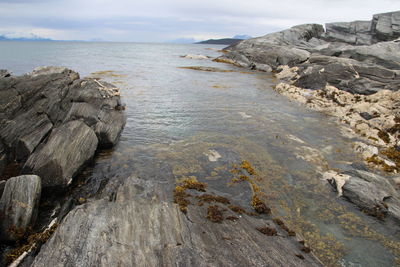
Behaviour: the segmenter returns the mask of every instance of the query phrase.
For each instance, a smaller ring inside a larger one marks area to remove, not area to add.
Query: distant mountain
[[[244,40],[252,38],[251,36],[247,35],[236,35],[232,38],[213,39],[211,39],[195,43],[198,44],[214,44],[231,45]]]
[[[221,39],[211,39],[204,41],[198,42],[195,44],[216,44],[227,45],[231,45],[239,42],[243,40],[243,39],[225,38]]]
[[[24,37],[16,37],[4,35],[0,35],[0,41],[53,41],[52,39],[44,38],[31,34],[31,35]]]

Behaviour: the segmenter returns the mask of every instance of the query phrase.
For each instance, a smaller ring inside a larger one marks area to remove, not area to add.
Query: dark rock
[[[43,187],[60,185],[64,187],[86,162],[91,159],[98,145],[102,147],[115,145],[125,124],[125,117],[119,108],[121,104],[118,89],[111,84],[91,79],[80,79],[79,74],[71,70],[60,67],[42,67],[22,76],[0,78],[0,171],[2,172],[8,161],[28,161],[24,168],[24,173],[36,173],[42,175]]]
[[[4,180],[0,181],[0,199],[3,193],[6,182],[7,181]]]
[[[62,186],[67,186],[80,169],[86,162],[92,158],[96,150],[98,143],[97,138],[93,130],[81,121],[71,121],[53,130],[46,143],[36,150],[28,159],[23,168],[23,173],[31,173],[39,175],[42,179],[43,187]]]
[[[7,180],[4,190],[0,200],[0,213],[1,217],[0,224],[0,236],[2,241],[14,241],[20,239],[26,231],[27,227],[32,225],[36,219],[38,205],[41,193],[41,184],[40,177],[33,175],[24,175],[22,176],[14,177]]]
[[[360,116],[366,120],[370,120],[375,117],[373,116],[367,112],[362,112],[358,114],[360,115]]]

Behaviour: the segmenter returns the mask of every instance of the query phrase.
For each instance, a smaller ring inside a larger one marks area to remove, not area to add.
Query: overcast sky
[[[88,40],[97,39],[113,41],[161,42],[181,38],[194,38],[198,40],[212,38],[230,37],[239,34],[245,34],[253,36],[259,36],[299,24],[308,23],[322,23],[339,21],[370,20],[373,14],[378,13],[400,10],[400,0],[245,0],[201,0],[197,1],[185,0],[0,0],[0,34],[18,36],[32,34],[47,38],[63,40]]]

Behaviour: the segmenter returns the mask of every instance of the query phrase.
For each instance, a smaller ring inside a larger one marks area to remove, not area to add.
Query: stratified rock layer
[[[119,91],[113,85],[93,79],[80,79],[78,73],[62,67],[44,67],[36,69],[32,72],[18,77],[11,76],[7,71],[0,71],[0,174],[9,162],[18,161],[22,163],[26,162],[23,168],[23,174],[38,174],[43,180],[43,187],[66,186],[85,163],[92,158],[97,148],[108,147],[115,145],[125,124],[125,118],[121,110]]]
[[[226,220],[221,223],[214,223],[206,219],[206,207],[191,206],[186,215],[182,213],[177,205],[159,193],[164,191],[165,185],[130,177],[122,183],[115,192],[110,192],[109,196],[83,205],[76,208],[68,214],[53,236],[42,248],[32,265],[37,267],[42,266],[321,266],[311,255],[301,252],[301,246],[293,237],[289,237],[270,220],[243,215],[235,221]],[[255,228],[266,225],[274,225],[279,232],[279,236],[265,236]],[[303,260],[295,255],[303,255]]]
[[[218,60],[229,62],[245,67],[265,71],[278,70],[283,64],[291,67],[298,66],[297,75],[290,82],[299,87],[310,89],[320,89],[329,84],[347,92],[362,94],[372,94],[383,89],[397,91],[400,87],[400,41],[395,39],[400,37],[400,12],[395,12],[375,15],[373,20],[369,22],[361,21],[346,23],[327,23],[325,33],[322,25],[314,24],[299,25],[283,31],[244,41],[226,48],[226,54]]]

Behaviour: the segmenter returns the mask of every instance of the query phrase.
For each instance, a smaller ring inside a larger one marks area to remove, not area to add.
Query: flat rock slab
[[[163,196],[155,193],[164,191],[165,185],[150,182],[130,177],[117,189],[116,193],[106,198],[87,203],[76,208],[67,215],[53,236],[41,249],[32,266],[158,266],[321,266],[311,255],[302,253],[299,244],[294,238],[285,236],[277,226],[279,236],[265,236],[254,228],[268,224],[274,224],[270,220],[246,216],[242,216],[236,221],[230,221],[226,220],[221,223],[213,223],[206,219],[205,207],[191,206],[187,215],[183,214],[177,206]],[[303,254],[304,260],[299,259],[295,254]]]
[[[4,190],[0,200],[0,214],[1,218],[0,223],[0,239],[6,241],[14,241],[19,239],[25,232],[28,226],[32,226],[36,218],[39,200],[40,200],[41,190],[41,182],[40,177],[33,175],[24,175],[22,176],[14,177],[7,180]]]

